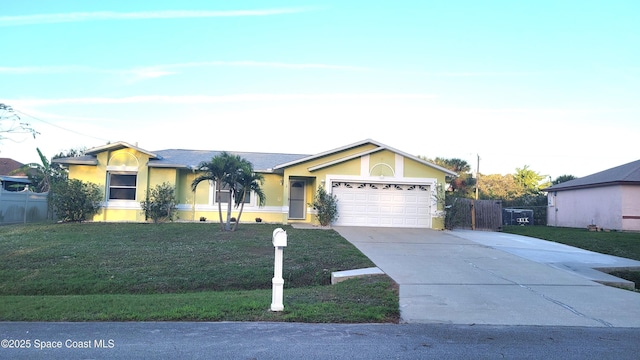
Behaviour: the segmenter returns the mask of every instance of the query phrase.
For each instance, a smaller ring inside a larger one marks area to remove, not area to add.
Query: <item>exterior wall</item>
[[[444,203],[444,189],[446,178],[446,174],[434,168],[427,167],[410,158],[404,158],[404,177],[409,178],[435,179],[433,194],[433,204],[434,210],[432,221],[432,228],[441,230],[444,229],[445,222]],[[442,201],[438,201],[439,197]]]
[[[190,221],[199,221],[203,217],[207,221],[216,222],[220,222],[219,209],[218,204],[214,202],[214,192],[211,184],[207,181],[200,182],[197,187],[195,193],[191,189],[191,183],[199,174],[184,170],[180,172],[176,186],[176,193],[178,200],[178,205],[177,220]],[[260,207],[257,200],[254,195],[250,204],[245,204],[240,220],[242,223],[249,222],[255,222],[256,218],[260,218],[263,222],[272,222],[281,223],[283,218],[281,202],[282,198],[283,186],[281,183],[282,176],[278,174],[263,174],[265,180],[263,183],[262,188],[265,195],[265,205]],[[240,208],[232,205],[232,209],[231,216],[238,219]],[[223,212],[223,221],[226,221],[227,211],[227,204],[223,203],[220,207]]]
[[[549,199],[548,214],[548,225],[552,226],[581,228],[585,228],[589,225],[593,224],[606,229],[622,230],[622,188],[619,186],[604,186],[606,187],[590,188],[552,192],[548,194]]]
[[[264,222],[285,224],[295,222],[318,223],[314,212],[310,206],[306,206],[304,219],[289,220],[289,188],[291,180],[305,180],[305,204],[311,203],[319,187],[324,185],[330,193],[332,181],[349,180],[355,181],[413,183],[425,184],[436,190],[436,184],[444,184],[445,174],[416,161],[406,158],[391,151],[385,150],[343,161],[339,160],[376,148],[374,144],[366,144],[358,147],[327,155],[310,161],[285,168],[283,174],[273,173],[265,173],[262,187],[266,197],[265,205],[261,207],[257,206],[257,199],[252,199],[252,203],[244,206],[240,222],[255,222],[258,217]],[[105,192],[105,198],[102,211],[94,217],[94,221],[146,221],[139,205],[149,189],[165,182],[175,185],[177,201],[177,220],[186,221],[200,221],[201,216],[210,222],[219,222],[218,204],[214,202],[213,188],[208,181],[202,181],[193,192],[190,185],[199,174],[187,169],[161,168],[147,168],[148,155],[130,148],[126,148],[97,154],[97,166],[77,165],[70,165],[70,177],[95,183],[102,187]],[[137,175],[136,200],[108,200],[108,171],[135,171]],[[444,222],[439,220],[440,209],[433,203],[432,223],[434,228],[443,228]],[[223,221],[226,220],[227,204],[221,204],[223,212]],[[231,213],[233,217],[238,217],[239,209],[234,207]],[[314,167],[318,169],[308,170]]]
[[[376,182],[380,183],[389,182],[419,183],[429,185],[433,191],[438,190],[438,184],[445,184],[445,174],[437,169],[428,167],[423,164],[388,150],[384,150],[345,161],[310,172],[310,168],[368,150],[371,147],[361,147],[351,151],[335,154],[329,157],[316,159],[312,161],[294,166],[285,170],[285,184],[288,184],[288,179],[307,179],[307,203],[311,203],[319,186],[325,185],[327,192],[332,192],[331,186],[332,182],[342,180]],[[442,205],[437,203],[435,195],[432,205],[432,228],[439,229],[444,229],[444,215]],[[283,195],[285,209],[283,222],[288,222],[288,187],[285,187]],[[317,223],[312,208],[307,207],[305,222]]]
[[[640,186],[624,185],[626,186],[621,186],[622,210],[622,230],[636,231],[640,231]]]
[[[337,164],[311,172],[309,168],[320,165],[358,153],[368,150],[370,146],[350,150],[329,156],[320,158],[285,169],[284,178],[282,221],[285,224],[293,222],[302,222],[318,224],[314,210],[309,206],[307,206],[304,219],[288,220],[289,208],[289,184],[290,180],[305,180],[306,184],[305,191],[305,202],[308,204],[312,202],[319,187],[324,185],[327,192],[331,192],[330,184],[327,180],[331,174],[340,174],[353,177],[359,176],[361,167],[359,158],[337,163]]]

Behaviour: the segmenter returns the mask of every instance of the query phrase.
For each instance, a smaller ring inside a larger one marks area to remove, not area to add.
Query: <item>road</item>
[[[640,328],[509,326],[432,324],[322,324],[276,323],[123,322],[117,323],[5,323],[0,323],[0,339],[29,341],[30,348],[16,349],[0,348],[0,359],[252,359],[483,359],[637,359],[640,352]],[[37,349],[36,346],[58,346],[62,348]],[[89,344],[90,348],[73,348]]]

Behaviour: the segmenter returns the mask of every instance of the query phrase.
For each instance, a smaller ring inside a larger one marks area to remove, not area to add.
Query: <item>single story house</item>
[[[632,162],[580,178],[554,185],[544,190],[548,192],[548,226],[583,228],[592,225],[605,229],[632,231],[640,231],[640,160]]]
[[[266,204],[259,207],[253,193],[245,204],[241,222],[253,222],[257,217],[266,222],[286,224],[297,222],[318,224],[310,205],[318,188],[322,186],[338,198],[338,219],[333,225],[349,226],[414,227],[442,229],[444,225],[442,204],[437,200],[446,188],[445,176],[457,176],[454,172],[414,156],[375,141],[368,139],[314,155],[243,152],[228,152],[245,158],[252,163],[255,171],[264,175],[263,191],[266,196]],[[211,221],[218,221],[218,205],[216,201],[214,184],[202,181],[193,192],[190,184],[198,176],[197,169],[200,162],[209,160],[222,152],[218,151],[184,150],[176,149],[149,151],[125,142],[116,142],[87,150],[83,156],[52,160],[68,168],[70,178],[95,183],[104,189],[105,197],[101,212],[94,217],[93,221],[146,221],[140,205],[148,190],[164,182],[173,183],[178,201],[177,219],[181,221],[198,221],[202,216]],[[237,209],[233,208],[233,216],[237,216]]]
[[[0,189],[7,191],[23,191],[30,183],[30,181],[25,173],[19,170],[25,165],[10,158],[0,158]]]

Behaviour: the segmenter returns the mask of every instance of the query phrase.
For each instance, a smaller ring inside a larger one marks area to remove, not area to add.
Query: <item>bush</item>
[[[154,223],[163,222],[169,220],[173,220],[176,208],[176,201],[174,189],[172,185],[166,182],[156,186],[148,191],[146,200],[141,202],[141,206],[146,218],[152,219]]]
[[[101,190],[96,184],[75,179],[71,179],[66,181],[52,182],[51,195],[50,201],[55,214],[62,222],[77,222],[84,221],[92,217],[100,211],[100,203],[103,199],[103,195]]]
[[[333,222],[338,218],[337,203],[337,197],[334,195],[326,192],[323,186],[320,186],[317,191],[316,195],[312,204],[311,205],[313,209],[317,211],[317,218],[321,226],[325,226],[329,225]]]

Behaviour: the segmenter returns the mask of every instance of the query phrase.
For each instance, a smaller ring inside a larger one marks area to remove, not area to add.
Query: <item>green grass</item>
[[[527,236],[556,242],[592,251],[636,260],[640,261],[640,233],[634,232],[602,231],[598,232],[588,231],[587,229],[540,226],[506,226],[502,228],[504,232]],[[623,270],[610,273],[613,275],[631,281],[635,283],[636,289],[640,289],[640,271],[630,270]]]
[[[0,320],[16,321],[125,321],[130,320],[277,321],[332,322],[396,322],[399,316],[397,288],[388,276],[378,276],[330,285],[330,273],[334,271],[374,266],[370,260],[333,230],[302,230],[289,227],[264,224],[242,224],[236,232],[221,232],[216,224],[186,223],[152,224],[76,223],[0,226]],[[287,230],[288,246],[284,249],[285,311],[275,313],[270,311],[274,251],[270,235],[277,226]]]
[[[543,239],[560,243],[592,251],[636,260],[640,260],[640,233],[632,232],[619,232],[615,231],[605,232],[593,232],[586,229],[543,226],[503,226],[503,232],[511,233]]]

